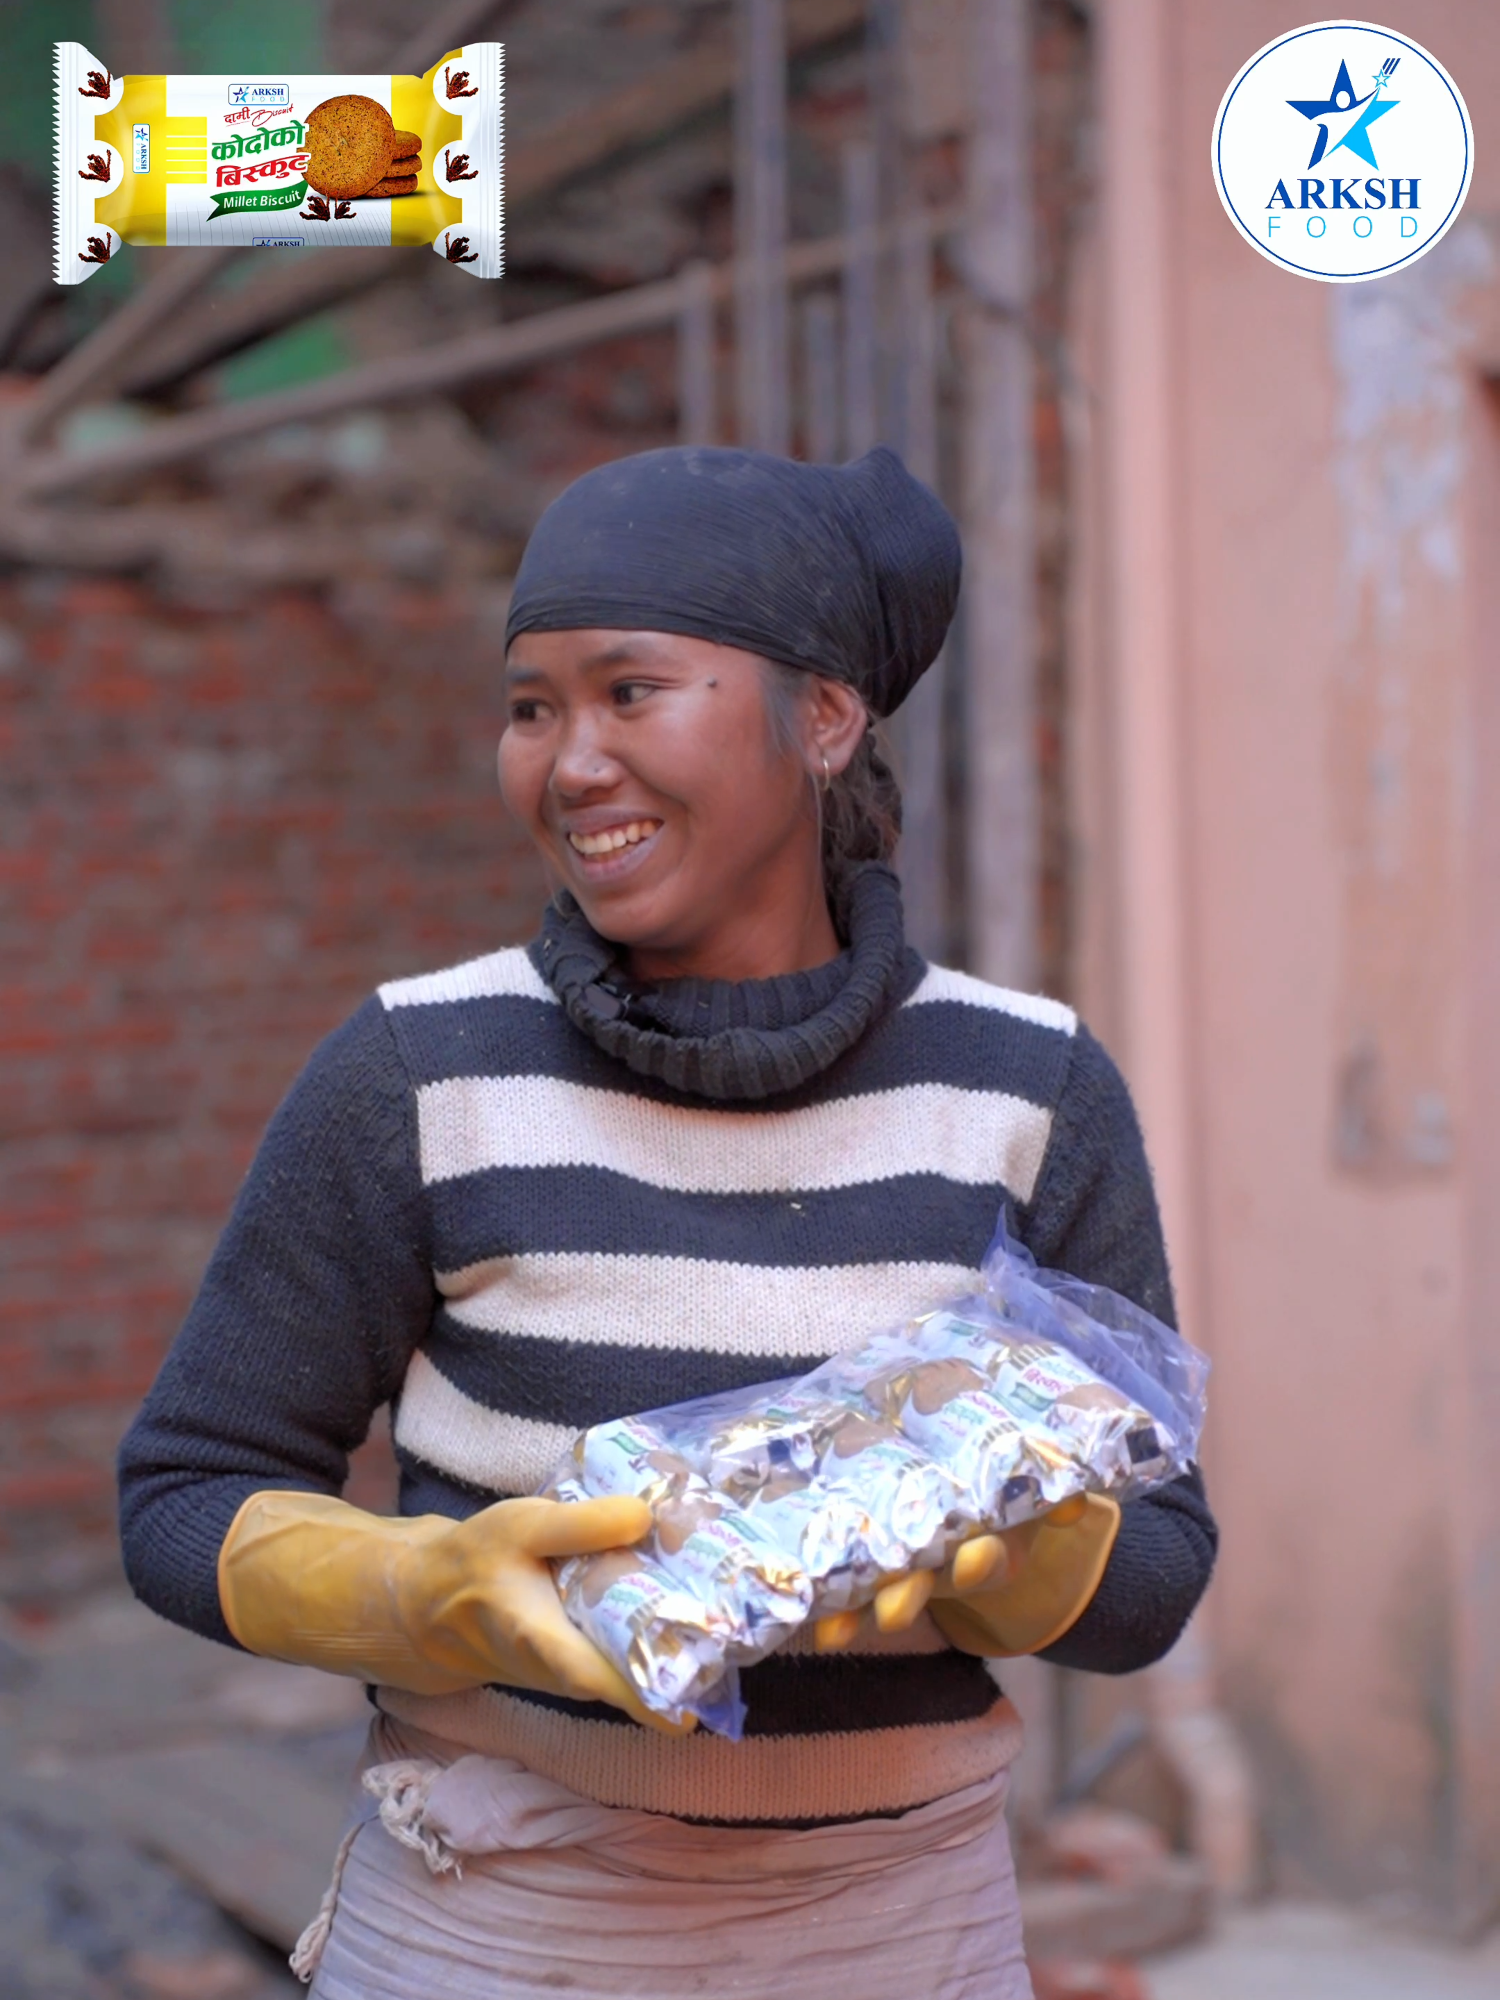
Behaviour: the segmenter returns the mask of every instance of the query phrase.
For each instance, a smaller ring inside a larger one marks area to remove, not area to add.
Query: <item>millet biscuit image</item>
[[[386,177],[395,150],[393,125],[388,112],[373,98],[352,94],[326,99],[311,111],[306,122],[307,140],[311,157],[305,174],[310,186],[331,199],[360,197]]]

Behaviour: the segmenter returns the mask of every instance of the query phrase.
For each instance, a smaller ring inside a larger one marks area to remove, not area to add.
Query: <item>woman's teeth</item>
[[[601,855],[640,842],[658,829],[662,822],[653,820],[627,823],[595,834],[570,833],[568,838],[575,851],[585,855]]]

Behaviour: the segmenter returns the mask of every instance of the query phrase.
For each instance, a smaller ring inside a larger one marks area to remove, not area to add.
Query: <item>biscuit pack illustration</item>
[[[55,175],[54,277],[61,284],[79,284],[112,259],[124,244],[206,247],[427,246],[474,277],[503,275],[503,45],[480,42],[452,51],[423,76],[307,76],[281,72],[222,76],[116,75],[78,42],[61,42],[55,48]]]
[[[983,1264],[982,1289],[846,1348],[809,1373],[596,1425],[579,1436],[545,1490],[560,1500],[631,1493],[648,1501],[654,1527],[637,1549],[571,1558],[557,1576],[567,1612],[619,1668],[647,1705],[678,1721],[691,1713],[716,1732],[738,1737],[746,1719],[737,1672],[779,1649],[809,1620],[863,1607],[892,1575],[941,1567],[967,1537],[1035,1522],[1093,1492],[1122,1502],[1182,1474],[1195,1457],[1205,1411],[1206,1359],[1169,1327],[1119,1295],[1038,1266],[1002,1222]],[[839,1328],[829,1325],[829,1349],[839,1349]]]

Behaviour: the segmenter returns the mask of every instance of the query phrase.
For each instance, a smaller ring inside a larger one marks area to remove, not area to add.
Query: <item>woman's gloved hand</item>
[[[868,1617],[883,1634],[906,1630],[926,1608],[951,1645],[987,1657],[1010,1657],[1042,1651],[1071,1628],[1096,1593],[1119,1528],[1119,1504],[1101,1495],[1078,1495],[1035,1520],[999,1534],[977,1536],[962,1544],[943,1570],[912,1571],[886,1582],[866,1611],[840,1614],[818,1621],[816,1644],[820,1651],[840,1651],[853,1642]]]
[[[429,1695],[456,1692],[492,1682],[610,1704],[667,1733],[685,1733],[646,1710],[616,1670],[566,1617],[548,1560],[630,1545],[650,1527],[649,1507],[634,1497],[602,1498],[567,1504],[535,1497],[503,1500],[459,1523],[437,1515],[398,1520],[372,1515],[332,1497],[269,1489],[251,1496],[236,1515],[220,1552],[218,1576],[221,1605],[231,1633],[250,1652]]]

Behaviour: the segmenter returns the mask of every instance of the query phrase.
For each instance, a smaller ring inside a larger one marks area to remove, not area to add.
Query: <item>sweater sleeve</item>
[[[120,1531],[127,1576],[136,1593],[157,1612],[206,1636],[233,1644],[220,1609],[216,1576],[219,1547],[248,1495],[274,1486],[336,1495],[346,1480],[349,1454],[366,1437],[373,1413],[399,1389],[412,1350],[426,1333],[435,1301],[416,1152],[414,1103],[381,1004],[374,998],[318,1048],[272,1120],[185,1322],[120,1449]]]
[[[1034,1198],[1022,1221],[1022,1237],[1039,1263],[1113,1289],[1171,1325],[1176,1323],[1169,1271],[1152,1182],[1136,1115],[1122,1076],[1099,1043],[1080,1026]],[[1196,1466],[1184,1476],[1124,1507],[1118,1537],[1099,1589],[1080,1619],[1043,1657],[1062,1666],[1111,1674],[1131,1673],[1160,1659],[1177,1639],[1209,1582],[1219,1537]]]

